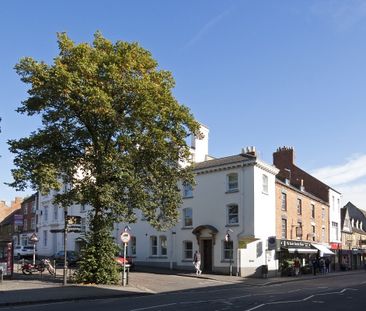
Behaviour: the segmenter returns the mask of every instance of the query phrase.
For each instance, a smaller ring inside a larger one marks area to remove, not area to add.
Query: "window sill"
[[[147,258],[152,259],[166,259],[169,257],[164,255],[165,256],[154,255],[152,255]]]
[[[193,258],[189,259],[183,259],[182,262],[187,262],[192,263],[193,262]]]
[[[224,193],[228,194],[231,193],[236,193],[240,191],[238,189],[234,189],[232,190],[228,190]]]
[[[238,223],[234,223],[236,224],[226,224],[225,227],[238,227],[241,225]]]
[[[224,263],[231,263],[229,262],[233,263],[233,259],[229,260],[231,259],[224,259],[219,262]]]
[[[185,226],[180,229],[184,230],[188,230],[193,229],[193,226]]]
[[[262,191],[262,194],[267,195],[269,195],[269,192],[266,192]]]

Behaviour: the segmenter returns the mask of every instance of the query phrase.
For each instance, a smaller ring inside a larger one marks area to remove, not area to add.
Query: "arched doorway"
[[[214,250],[213,246],[215,245],[215,238],[218,231],[214,226],[208,225],[200,225],[191,232],[196,235],[198,245],[200,250],[202,263],[202,270],[207,273],[213,271],[213,267],[214,263],[213,259],[214,257]]]

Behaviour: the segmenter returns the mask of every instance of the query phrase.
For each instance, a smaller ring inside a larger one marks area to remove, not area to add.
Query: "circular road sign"
[[[127,232],[123,232],[121,235],[121,239],[123,243],[128,243],[130,239],[130,234]]]

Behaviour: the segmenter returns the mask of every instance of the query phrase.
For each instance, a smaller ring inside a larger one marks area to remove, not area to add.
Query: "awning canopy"
[[[306,248],[287,248],[288,252],[290,253],[294,253],[296,252],[300,254],[308,254],[317,253],[317,250],[316,249]]]
[[[334,251],[333,253],[330,249],[323,245],[319,244],[312,244],[312,246],[319,250],[321,252],[321,256],[328,255],[334,255]]]

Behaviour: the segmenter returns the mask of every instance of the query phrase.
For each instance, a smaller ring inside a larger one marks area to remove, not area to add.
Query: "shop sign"
[[[301,241],[287,240],[281,240],[280,244],[282,248],[303,248],[308,249],[312,248],[310,242]]]
[[[341,243],[330,243],[330,249],[337,250],[341,249]]]

